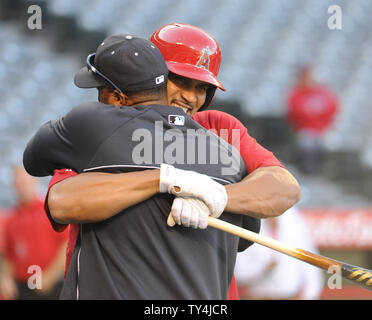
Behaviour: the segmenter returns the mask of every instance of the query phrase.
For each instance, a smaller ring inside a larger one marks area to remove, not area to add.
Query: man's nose
[[[182,97],[190,104],[194,105],[197,101],[196,89],[192,87],[187,87],[189,88],[184,88],[182,91]]]

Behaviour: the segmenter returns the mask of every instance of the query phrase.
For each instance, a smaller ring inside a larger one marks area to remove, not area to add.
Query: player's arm
[[[81,174],[67,179],[54,185],[50,189],[47,201],[52,218],[63,223],[93,222],[104,220],[135,204],[142,202],[159,192],[159,170],[149,170],[139,172],[114,174],[93,172]],[[287,170],[278,166],[260,168],[254,171],[241,182],[226,186],[228,197],[226,210],[237,213],[264,218],[279,215],[298,201],[300,190],[297,182]]]
[[[57,222],[66,224],[71,223],[94,222],[101,221],[109,218],[125,209],[148,199],[159,192],[159,176],[160,170],[146,170],[144,171],[117,174],[93,172],[85,173],[70,177],[57,183],[50,188],[47,200],[50,213],[53,219]],[[279,167],[268,167],[258,169],[248,176],[241,182],[226,186],[228,197],[226,211],[260,217],[266,217],[278,215],[286,210],[297,199],[292,199],[289,192],[280,189],[284,185],[283,181],[287,179],[292,180],[287,185],[293,184],[292,197],[296,198],[297,193],[296,180],[287,174],[287,170]],[[275,178],[281,180],[277,183],[272,183]]]
[[[104,138],[104,135],[115,129],[121,119],[111,118],[111,122],[105,119],[99,103],[92,103],[83,104],[74,108],[63,117],[57,120],[50,121],[44,124],[34,135],[28,143],[23,154],[23,163],[26,170],[31,176],[45,176],[52,175],[55,169],[70,168],[78,172],[81,171],[82,167],[92,158],[97,148]]]
[[[14,275],[14,265],[9,258],[12,251],[14,247],[9,240],[10,240],[8,224],[9,220],[5,224],[4,232],[1,236],[3,237],[4,245],[0,253],[0,297],[7,300],[16,299],[19,293],[18,290]]]
[[[197,197],[204,201],[206,207],[205,212],[217,217],[223,212],[227,202],[227,194],[224,187],[207,176],[196,172],[177,169],[172,166],[162,164],[160,170],[156,169],[135,172],[111,174],[107,173],[83,173],[79,175],[70,177],[52,186],[49,190],[47,211],[56,223],[79,223],[96,222],[107,219],[133,205],[140,203],[158,193],[168,193],[182,197]],[[197,227],[199,223],[198,212],[184,212],[182,224],[187,225],[190,218],[192,227]]]
[[[247,176],[241,182],[225,186],[228,196],[228,200],[226,210],[233,213],[244,214],[260,218],[265,218],[279,216],[299,201],[301,193],[300,187],[297,181],[289,171],[279,166],[271,166],[267,167],[261,167],[255,170]]]
[[[13,274],[14,274],[13,269],[14,269],[12,265],[0,251],[0,295],[3,299],[7,300],[11,300],[17,298],[18,294],[18,290]]]
[[[146,200],[159,192],[159,184],[160,170],[146,170],[137,172],[121,173],[116,174],[95,172],[83,173],[66,179],[55,184],[50,188],[47,200],[48,208],[52,217],[56,222],[65,224],[72,223],[97,222],[107,219],[127,208]]]
[[[226,210],[235,213],[248,215],[260,218],[265,218],[277,216],[283,213],[289,208],[299,201],[301,194],[301,190],[299,184],[293,176],[280,162],[273,153],[263,147],[252,137],[248,134],[247,130],[241,122],[234,117],[221,111],[212,110],[198,113],[194,116],[195,120],[208,129],[229,130],[228,136],[224,135],[224,139],[230,144],[239,149],[242,158],[246,166],[248,174],[241,182],[225,186],[228,196],[228,200]],[[234,136],[234,131],[240,133]]]

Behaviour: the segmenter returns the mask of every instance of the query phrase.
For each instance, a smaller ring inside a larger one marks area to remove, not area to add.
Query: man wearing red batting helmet
[[[271,152],[265,149],[249,136],[245,127],[235,118],[225,113],[217,111],[204,111],[212,101],[217,88],[225,90],[217,78],[221,60],[221,54],[218,44],[210,35],[200,28],[183,24],[171,24],[160,28],[151,37],[151,42],[158,47],[163,56],[170,72],[167,89],[169,105],[180,107],[196,121],[206,128],[214,130],[231,144],[237,145],[247,168],[248,174],[241,182],[225,186],[228,196],[226,210],[240,214],[245,214],[260,218],[275,216],[279,215],[294,204],[299,198],[299,187],[292,175],[284,168]],[[62,170],[57,172],[51,181],[49,188],[49,195],[46,202],[46,209],[48,213],[59,212],[59,218],[66,216],[64,223],[77,222],[77,216],[81,218],[92,215],[98,202],[109,211],[118,212],[127,206],[128,198],[128,189],[123,190],[123,186],[135,189],[134,181],[129,179],[126,173],[117,174],[114,181],[110,174],[98,173],[86,173],[79,175],[70,170]],[[100,100],[106,103],[111,104],[114,97],[109,90],[100,88]],[[71,231],[70,248],[68,252],[67,267],[78,230],[78,225],[71,225]],[[240,134],[237,141],[233,141],[233,129],[237,129]],[[182,215],[177,207],[173,207],[172,213],[176,216]],[[138,189],[138,199],[143,199],[142,190]],[[64,226],[58,225],[50,218],[56,229]],[[85,200],[83,205],[77,206],[83,199]],[[65,179],[62,183],[55,183]],[[71,216],[76,214],[75,219]]]
[[[213,37],[203,30],[197,27],[190,25],[176,23],[164,26],[154,32],[150,39],[160,50],[166,62],[168,69],[173,74],[176,79],[181,76],[185,82],[185,78],[192,80],[199,81],[204,84],[208,84],[204,101],[197,110],[184,110],[193,114],[197,111],[205,110],[211,103],[217,89],[226,90],[217,78],[221,62],[221,53],[220,48],[217,42]],[[180,100],[181,103],[192,104],[194,101]],[[171,95],[169,101],[177,106],[177,101],[173,102]],[[170,87],[168,91],[173,91]]]

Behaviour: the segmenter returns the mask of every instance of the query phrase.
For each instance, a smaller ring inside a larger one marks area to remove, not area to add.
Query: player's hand
[[[160,175],[160,182],[159,186],[160,192],[167,192],[177,196],[178,197],[192,197],[201,199],[208,206],[211,216],[218,218],[225,209],[228,199],[226,190],[224,186],[214,181],[206,175],[191,171],[178,169],[170,165],[165,164],[161,164]]]
[[[167,221],[168,225],[172,227],[177,223],[178,225],[182,225],[186,227],[191,227],[197,229],[206,229],[208,225],[208,217],[210,214],[209,208],[207,206],[202,200],[195,198],[188,197],[186,198],[180,197],[176,197],[173,202],[170,214]]]

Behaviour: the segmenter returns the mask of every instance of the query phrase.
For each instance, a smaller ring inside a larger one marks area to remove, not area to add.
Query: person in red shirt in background
[[[287,120],[297,134],[297,144],[299,149],[302,173],[308,174],[317,173],[321,162],[321,154],[322,150],[321,141],[325,133],[329,130],[333,123],[339,108],[339,101],[333,92],[325,86],[315,82],[310,66],[304,66],[300,69],[298,81],[290,92],[288,98]]]
[[[57,299],[62,285],[65,262],[68,231],[57,233],[52,229],[44,211],[43,199],[39,199],[37,193],[37,183],[35,178],[27,174],[23,167],[17,167],[14,171],[14,185],[18,198],[18,204],[7,219],[5,223],[3,236],[4,250],[2,254],[2,266],[0,273],[0,296],[4,299],[34,300],[39,299]]]

